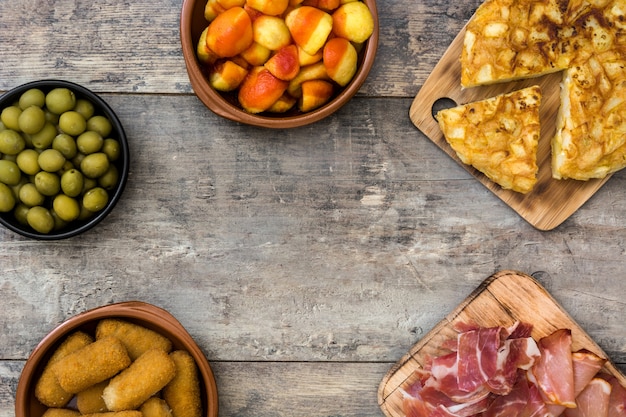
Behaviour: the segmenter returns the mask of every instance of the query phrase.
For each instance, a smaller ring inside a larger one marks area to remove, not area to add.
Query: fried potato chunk
[[[536,158],[540,129],[539,110],[541,99],[541,89],[537,86],[532,86],[518,91],[439,111],[436,116],[440,127],[447,141],[463,163],[471,165],[503,188],[526,194],[531,191],[535,185],[538,168]]]

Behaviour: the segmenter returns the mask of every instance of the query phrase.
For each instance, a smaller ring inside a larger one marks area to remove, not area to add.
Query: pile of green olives
[[[115,163],[120,157],[120,142],[111,136],[113,128],[109,118],[97,113],[93,103],[87,99],[78,97],[69,87],[56,87],[46,93],[38,88],[31,88],[21,94],[16,102],[2,109],[0,116],[0,213],[12,212],[18,222],[44,234],[63,229],[74,222],[87,220],[106,207],[109,200],[109,193],[119,184],[119,172]]]

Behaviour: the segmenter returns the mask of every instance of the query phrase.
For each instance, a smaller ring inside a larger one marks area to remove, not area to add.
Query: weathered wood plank
[[[381,416],[375,397],[379,382],[393,364],[490,274],[502,269],[517,269],[534,275],[624,371],[626,367],[626,329],[623,316],[626,288],[622,283],[624,273],[626,174],[618,172],[595,196],[558,228],[545,234],[531,227],[415,128],[409,118],[409,108],[422,83],[481,1],[380,0],[381,41],[377,61],[359,96],[328,120],[303,128],[278,132],[238,125],[211,114],[192,94],[180,52],[178,26],[181,0],[104,0],[88,3],[73,0],[0,2],[0,92],[38,78],[61,78],[80,83],[102,94],[120,115],[131,141],[132,170],[125,196],[111,216],[90,233],[65,241],[50,243],[29,241],[0,228],[0,417],[13,417],[13,398],[21,367],[35,345],[50,329],[72,315],[109,302],[138,299],[166,308],[186,326],[213,364],[221,394],[220,415],[259,416]]]
[[[346,113],[322,124],[283,133],[245,128],[211,116],[193,97],[107,96],[126,124],[131,139],[132,171],[126,194],[114,212],[95,230],[75,239],[49,244],[25,240],[4,229],[0,231],[3,272],[0,285],[5,314],[0,319],[6,334],[0,357],[24,359],[44,333],[70,315],[109,302],[138,298],[167,308],[188,327],[212,360],[303,360],[394,361],[487,277],[496,270],[512,268],[531,273],[542,270],[541,281],[614,360],[624,362],[624,287],[620,284],[623,268],[625,207],[620,203],[626,198],[625,176],[617,174],[592,200],[553,233],[542,233],[531,227],[413,128],[400,112],[408,107],[410,100],[357,99],[345,109]]]
[[[378,400],[382,410],[388,417],[404,417],[403,402],[406,393],[419,377],[414,371],[424,370],[430,359],[449,353],[449,348],[443,346],[445,341],[456,340],[459,324],[472,323],[482,327],[509,326],[517,322],[532,323],[532,337],[537,340],[550,335],[558,329],[571,329],[572,351],[586,350],[594,353],[603,359],[608,359],[607,355],[534,278],[523,273],[508,270],[496,273],[488,278],[454,310],[403,356],[383,379],[379,389]],[[604,366],[604,371],[614,376],[622,384],[626,384],[626,378],[609,359]]]
[[[243,416],[272,417],[293,416],[332,417],[380,417],[381,413],[376,401],[376,392],[377,386],[391,364],[383,363],[345,364],[319,363],[295,363],[217,362],[212,364],[218,387],[220,416]],[[0,413],[0,417],[14,417],[13,400],[17,383],[17,372],[20,367],[19,362],[0,362]]]
[[[99,92],[172,93],[192,93],[185,69],[179,39],[179,22],[182,0],[143,0],[133,1],[101,0],[95,4],[66,0],[47,1],[27,0],[16,2],[0,0],[0,10],[12,10],[3,14],[1,20],[0,45],[12,45],[2,56],[2,66],[0,70],[0,92],[30,81],[45,78],[59,78],[80,83]],[[392,0],[379,1],[381,35],[378,57],[373,69],[360,94],[371,96],[413,97],[448,45],[479,3],[475,0],[452,5],[432,0],[416,2]]]

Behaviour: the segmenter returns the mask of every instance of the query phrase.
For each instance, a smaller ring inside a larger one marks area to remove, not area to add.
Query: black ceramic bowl
[[[21,85],[7,92],[0,97],[0,109],[4,109],[18,100],[22,93],[32,88],[37,88],[46,93],[57,87],[64,87],[73,91],[77,98],[83,98],[89,100],[94,106],[96,115],[101,115],[108,118],[112,126],[112,131],[109,137],[116,139],[120,145],[120,156],[114,163],[118,169],[119,177],[117,184],[112,190],[108,191],[109,197],[107,205],[93,216],[86,220],[69,222],[65,227],[45,234],[38,232],[32,228],[17,221],[12,211],[0,213],[0,223],[12,231],[29,238],[41,240],[57,240],[75,236],[92,228],[103,220],[113,209],[121,197],[126,184],[129,172],[129,152],[127,138],[122,125],[112,108],[100,97],[85,87],[71,82],[60,80],[40,80]]]

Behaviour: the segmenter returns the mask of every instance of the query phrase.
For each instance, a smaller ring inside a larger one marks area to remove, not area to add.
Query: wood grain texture
[[[255,361],[257,362],[215,362],[211,364],[219,390],[219,416],[289,417],[296,415],[306,415],[314,417],[335,416],[358,417],[381,417],[381,412],[376,403],[376,391],[378,384],[388,369],[389,363],[310,363],[304,362],[292,363]],[[12,403],[21,365],[18,361],[1,361],[0,366],[0,373],[3,377],[0,386],[0,417],[14,417]]]
[[[38,78],[61,78],[80,83],[101,94],[122,120],[131,144],[131,174],[119,206],[93,232],[68,240],[48,243],[31,241],[0,228],[0,417],[14,417],[13,400],[20,371],[30,352],[47,332],[67,318],[88,309],[117,301],[140,300],[165,308],[183,324],[204,351],[217,377],[221,416],[381,417],[376,390],[388,370],[490,274],[508,268],[531,273],[619,366],[626,372],[625,272],[626,227],[626,172],[617,173],[586,203],[558,227],[546,233],[534,228],[454,161],[413,124],[408,113],[417,92],[480,1],[379,0],[381,42],[373,70],[358,96],[332,117],[314,125],[282,132],[252,128],[223,120],[207,110],[191,91],[177,40],[181,0],[99,0],[95,3],[78,0],[0,0],[0,91]]]
[[[461,323],[472,323],[482,327],[509,326],[518,321],[534,325],[531,335],[536,341],[559,329],[570,329],[572,333],[572,351],[585,349],[607,360],[604,366],[604,371],[615,376],[626,387],[626,377],[617,369],[608,356],[597,344],[571,317],[541,285],[529,275],[515,271],[500,271],[487,279],[455,309],[416,344],[396,364],[383,379],[379,387],[378,400],[382,410],[389,417],[404,417],[403,403],[404,393],[418,378],[414,371],[424,368],[427,360],[450,352],[442,347],[445,341],[456,339],[457,332],[454,327]]]
[[[79,83],[98,92],[149,94],[193,94],[183,61],[179,38],[179,23],[182,0],[100,0],[94,5],[68,0],[24,0],[16,3],[8,0],[0,0],[0,7],[7,12],[2,14],[2,30],[0,44],[12,46],[2,54],[3,61],[0,91],[5,91],[29,81],[46,78],[60,78]],[[435,0],[426,0],[410,4],[411,13],[407,13],[407,0],[379,0],[381,39],[377,61],[358,95],[377,97],[414,97],[419,86],[428,75],[433,65],[478,4],[479,0],[469,0],[453,5],[440,4]]]
[[[311,385],[296,385],[317,392],[316,381],[335,365],[350,380],[351,364],[381,370],[376,381],[345,380],[374,407],[363,415],[381,415],[376,403],[376,387],[388,369],[492,272],[509,267],[533,273],[617,363],[626,364],[623,284],[626,206],[626,176],[617,173],[596,196],[556,230],[545,233],[529,225],[416,130],[406,114],[412,99],[358,98],[325,123],[283,133],[245,127],[215,117],[191,96],[104,94],[123,121],[131,142],[131,175],[124,196],[112,214],[92,232],[70,240],[48,243],[30,241],[0,228],[1,360],[22,363],[36,344],[54,326],[70,316],[106,303],[138,299],[163,307],[183,323],[212,362],[225,363],[221,376],[231,382],[227,387],[217,384],[221,395],[232,398],[244,417],[259,409],[243,407],[258,395],[290,403],[294,415],[330,416],[357,413],[340,398],[331,403],[337,414],[319,411],[315,403],[292,398],[293,391],[280,395],[268,385],[256,383],[259,371],[269,380],[277,363],[294,364],[289,379],[301,375],[300,363],[310,363]],[[0,366],[0,377],[15,388],[19,366],[11,372]],[[0,414],[12,415],[11,391],[0,406]],[[250,373],[228,374],[231,365],[249,364]],[[238,387],[233,380],[246,377],[245,386]]]
[[[589,199],[611,176],[591,181],[557,180],[552,178],[551,165],[551,140],[556,130],[556,118],[560,103],[560,83],[562,76],[561,72],[548,75],[538,78],[471,88],[462,88],[460,82],[461,67],[460,59],[465,29],[457,35],[420,90],[410,108],[410,118],[421,131],[483,184],[531,224],[541,230],[549,230],[557,227]],[[433,115],[443,99],[451,99],[457,104],[465,104],[521,89],[533,85],[539,85],[542,90],[542,102],[540,108],[541,133],[537,153],[537,164],[539,168],[536,185],[532,191],[526,194],[505,190],[470,165],[463,164],[454,151],[446,141]]]

